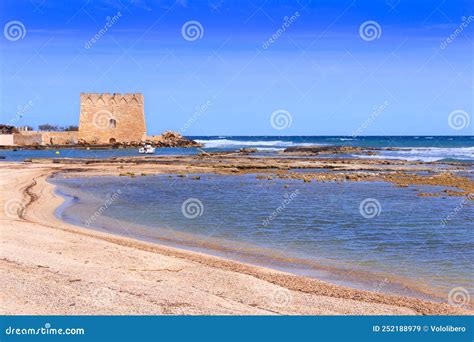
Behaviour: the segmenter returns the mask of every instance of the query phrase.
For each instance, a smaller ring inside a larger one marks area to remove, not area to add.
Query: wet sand
[[[411,298],[357,290],[269,269],[207,255],[135,240],[77,227],[63,222],[54,216],[54,211],[64,200],[54,194],[54,186],[46,181],[55,171],[76,176],[117,174],[166,173],[219,172],[236,172],[232,166],[217,169],[214,164],[238,165],[237,173],[278,162],[257,160],[247,163],[236,160],[204,163],[201,157],[178,158],[164,158],[152,163],[140,163],[140,159],[102,162],[70,161],[63,163],[45,160],[29,163],[2,163],[0,183],[2,188],[1,235],[2,247],[0,251],[1,299],[0,309],[2,314],[230,314],[234,315],[289,314],[351,314],[355,315],[374,314],[472,314],[473,310]],[[417,166],[392,163],[390,167],[400,168]],[[362,163],[376,169],[376,163]],[[355,169],[358,165],[341,163]],[[278,172],[279,168],[270,167],[271,172]],[[321,162],[326,169],[329,162]],[[420,168],[431,167],[419,164]]]

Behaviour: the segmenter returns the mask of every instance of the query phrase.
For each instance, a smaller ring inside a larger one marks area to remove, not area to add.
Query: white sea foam
[[[389,151],[391,150],[383,150],[378,154],[373,156],[357,155],[359,157],[379,159],[399,159],[411,161],[421,161],[428,162],[446,159],[474,160],[474,147],[452,147],[448,148],[440,147],[404,147],[399,150]],[[260,140],[256,141],[248,140],[235,140],[224,137],[219,139],[199,139],[195,141],[203,144],[204,148],[219,148],[236,149],[246,147],[251,147],[256,148],[260,151],[280,151],[288,147],[295,146],[302,146],[325,145],[325,144],[310,143],[276,140]],[[351,138],[338,138],[348,140]]]
[[[397,160],[416,161],[429,162],[438,161],[443,159],[447,159],[444,157],[428,157],[416,156],[410,157],[398,155],[351,155],[354,157],[373,159],[378,159]]]
[[[271,146],[284,148],[291,146],[305,146],[318,145],[313,143],[296,143],[285,141],[278,140],[266,141],[245,141],[224,139],[206,140],[200,140],[196,140],[196,142],[203,144],[205,148],[230,148],[234,147],[235,148],[243,146],[250,147],[263,147],[261,146],[269,147]]]
[[[474,147],[443,148],[433,147],[411,147],[413,148],[408,148],[398,151],[383,151],[381,154],[372,156],[362,156],[360,157],[379,159],[400,159],[410,161],[421,161],[426,162],[437,161],[447,159],[474,160]]]
[[[258,151],[267,152],[273,152],[282,151],[286,149],[284,148],[274,148],[261,147],[257,148]]]

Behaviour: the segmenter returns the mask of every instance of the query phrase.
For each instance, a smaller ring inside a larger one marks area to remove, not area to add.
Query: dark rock
[[[286,153],[299,154],[306,155],[333,154],[343,154],[362,153],[366,153],[375,154],[374,148],[368,148],[349,146],[293,146],[287,148],[282,152]]]

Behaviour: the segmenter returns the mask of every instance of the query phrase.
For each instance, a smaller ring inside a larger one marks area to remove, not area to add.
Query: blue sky
[[[464,0],[308,1],[213,1],[103,0],[96,1],[2,0],[0,15],[4,33],[0,40],[1,93],[0,102],[1,123],[36,126],[43,123],[66,125],[79,123],[79,92],[142,92],[145,97],[145,110],[149,134],[158,134],[168,129],[181,130],[187,135],[350,135],[356,130],[362,135],[428,135],[473,134],[473,103],[474,11],[473,1]],[[453,129],[448,122],[449,113],[460,110],[468,114],[471,124],[459,130]],[[271,113],[284,109],[291,117],[291,126],[278,130],[272,126]],[[182,28],[188,21],[197,21],[202,27],[202,35],[195,40],[190,36],[183,37]],[[25,29],[18,40],[5,30],[11,21],[19,21]],[[375,37],[359,32],[368,21],[375,22]],[[104,34],[99,34],[109,18],[117,17]],[[286,16],[291,22],[281,33]],[[97,33],[100,39],[90,43]],[[457,32],[464,21],[463,32]],[[277,38],[268,43],[273,34]]]

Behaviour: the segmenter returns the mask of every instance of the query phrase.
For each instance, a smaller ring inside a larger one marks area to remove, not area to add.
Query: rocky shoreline
[[[381,148],[359,147],[351,146],[294,146],[286,148],[283,152],[283,154],[300,155],[316,155],[339,154],[359,154],[374,155],[378,153],[376,151],[382,150]]]
[[[307,183],[316,182],[387,182],[399,187],[423,185],[445,187],[441,190],[430,193],[427,196],[465,196],[469,199],[473,199],[474,187],[474,179],[458,173],[467,172],[472,168],[472,164],[432,162],[428,163],[397,160],[342,158],[311,158],[297,157],[287,158],[248,156],[248,152],[236,152],[225,154],[202,153],[198,155],[174,156],[119,157],[106,159],[57,158],[51,159],[29,159],[24,162],[43,165],[48,164],[62,164],[67,167],[64,171],[73,173],[80,172],[81,176],[90,175],[122,175],[134,176],[143,174],[148,175],[169,172],[175,172],[183,175],[197,173],[238,174],[245,174],[254,173],[261,179],[268,179],[279,178],[300,180]],[[183,173],[182,165],[187,165]],[[298,170],[305,170],[305,172],[295,172]],[[428,194],[420,193],[420,197]]]
[[[119,142],[107,144],[92,144],[85,141],[81,141],[76,144],[54,144],[42,145],[38,144],[28,145],[0,145],[0,150],[17,150],[21,149],[28,150],[41,150],[64,149],[77,149],[100,150],[134,148],[139,148],[145,144],[149,144],[158,148],[176,147],[183,148],[202,147],[202,145],[194,141],[183,136],[179,133],[171,131],[167,131],[158,136],[153,136],[149,137],[145,140],[137,142]]]

